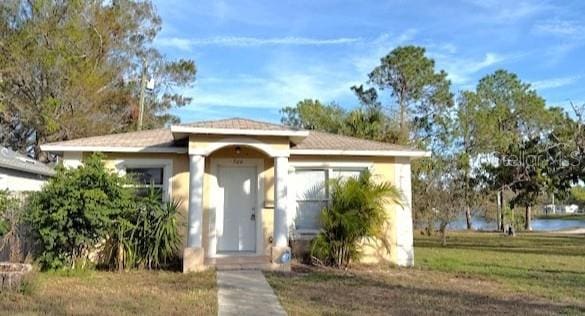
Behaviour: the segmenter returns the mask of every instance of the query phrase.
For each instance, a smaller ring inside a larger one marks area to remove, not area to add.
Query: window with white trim
[[[330,179],[334,179],[352,177],[358,177],[366,168],[296,168],[294,173],[296,213],[294,223],[295,231],[303,233],[316,233],[320,228],[320,213],[328,204],[330,196],[329,190],[327,183]]]
[[[170,200],[171,190],[170,182],[172,171],[172,160],[168,159],[126,159],[117,161],[116,167],[121,175],[127,175],[132,178],[135,182],[136,193],[140,196],[144,196],[148,193],[151,186],[160,192],[162,200],[166,201]]]
[[[139,196],[146,196],[149,192],[150,188],[153,187],[160,195],[163,200],[165,195],[164,176],[164,167],[126,167],[126,174],[133,179],[136,183],[136,194]]]

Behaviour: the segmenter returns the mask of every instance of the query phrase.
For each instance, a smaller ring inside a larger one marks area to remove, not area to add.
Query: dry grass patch
[[[285,274],[271,273],[267,274],[267,279],[276,292],[284,308],[292,315],[405,315],[488,314],[518,314],[545,315],[563,313],[585,313],[585,306],[559,304],[529,295],[517,294],[509,291],[496,282],[478,278],[464,277],[442,272],[401,269],[386,271],[373,269],[373,270],[362,269],[346,272],[315,269],[309,272]]]
[[[297,266],[292,274],[267,274],[268,281],[272,285],[285,309],[292,315],[390,315],[497,314],[536,315],[563,314],[585,314],[585,238],[581,236],[561,236],[550,234],[522,234],[516,238],[505,237],[497,233],[452,233],[449,238],[448,247],[441,247],[437,237],[415,236],[416,269],[383,268],[362,266],[346,272]]]
[[[88,271],[68,275],[64,273],[43,273],[39,274],[36,288],[29,294],[9,293],[0,293],[0,310],[9,314],[20,314],[27,315],[33,314],[120,315],[136,314],[145,315],[215,315],[217,311],[217,294],[215,274],[213,271],[185,274],[174,272],[152,271],[136,271],[121,273]]]

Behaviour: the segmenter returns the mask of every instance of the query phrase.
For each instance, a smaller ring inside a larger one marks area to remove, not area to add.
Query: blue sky
[[[392,1],[200,1],[156,0],[155,4],[163,20],[163,29],[154,44],[170,58],[194,58],[198,67],[197,83],[183,92],[194,99],[190,105],[174,111],[185,122],[238,116],[271,121],[280,121],[279,108],[295,105],[300,99],[311,98],[329,102],[333,101],[347,108],[358,105],[350,89],[352,85],[366,83],[368,73],[379,63],[379,59],[399,45],[415,44],[426,47],[429,56],[435,59],[437,68],[447,71],[455,92],[473,88],[481,77],[500,68],[517,73],[521,79],[532,84],[549,105],[568,106],[570,100],[577,103],[585,103],[585,13],[585,1],[546,1],[526,0],[512,1],[478,0],[443,1]]]

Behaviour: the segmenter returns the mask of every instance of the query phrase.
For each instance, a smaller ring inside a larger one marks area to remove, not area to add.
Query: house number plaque
[[[233,164],[239,165],[243,164],[243,159],[233,159]]]

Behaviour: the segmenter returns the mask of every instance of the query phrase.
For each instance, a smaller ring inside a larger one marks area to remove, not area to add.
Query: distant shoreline
[[[581,213],[577,213],[579,214],[561,214],[537,215],[533,218],[542,219],[550,219],[571,220],[585,220],[585,214]]]

